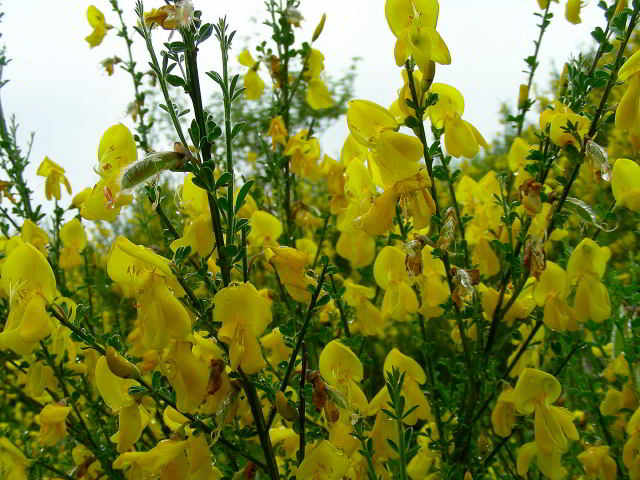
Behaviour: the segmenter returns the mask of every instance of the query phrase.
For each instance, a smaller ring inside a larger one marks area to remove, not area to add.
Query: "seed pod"
[[[159,153],[153,153],[148,155],[144,158],[124,168],[121,179],[121,187],[123,190],[130,189],[159,174],[166,170],[174,170],[179,168],[190,158],[183,152],[161,152]]]

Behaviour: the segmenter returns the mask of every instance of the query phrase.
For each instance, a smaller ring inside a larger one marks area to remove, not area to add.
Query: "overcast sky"
[[[91,31],[86,19],[87,2],[78,0],[5,0],[1,7],[5,14],[0,28],[3,34],[0,40],[12,61],[3,74],[10,82],[1,91],[4,111],[7,116],[15,113],[21,125],[22,139],[26,141],[29,131],[36,133],[27,179],[36,196],[37,203],[44,202],[44,178],[34,176],[39,164],[46,154],[66,169],[74,194],[97,181],[93,170],[99,140],[104,130],[115,123],[122,122],[133,129],[132,119],[125,114],[127,105],[133,97],[131,78],[120,69],[109,78],[98,62],[113,55],[126,58],[125,43],[111,30],[100,47],[90,49],[84,39]],[[537,0],[441,0],[438,30],[451,51],[452,65],[438,67],[436,81],[454,85],[465,97],[465,119],[475,124],[489,141],[500,131],[498,111],[502,101],[515,105],[519,84],[526,81],[523,58],[533,53],[533,39],[537,37]],[[305,21],[296,33],[299,40],[309,40],[321,13],[326,12],[328,17],[323,34],[314,46],[324,52],[326,73],[338,75],[346,69],[352,57],[362,57],[355,83],[355,96],[389,106],[401,84],[400,70],[393,60],[394,39],[386,24],[383,0],[303,0],[301,6]],[[550,72],[558,69],[571,54],[593,46],[589,31],[605,22],[595,0],[584,9],[581,25],[572,25],[564,19],[564,0],[560,4],[552,4],[551,10],[555,16],[542,42],[540,57],[542,61],[534,82],[543,89],[547,87]],[[196,8],[203,10],[203,21],[212,22],[226,14],[231,27],[239,31],[233,45],[233,59],[245,47],[252,32],[266,28],[260,24],[265,15],[263,0],[194,0]],[[203,72],[221,67],[217,43],[211,39],[200,52],[203,95],[208,98],[216,86]],[[324,152],[336,156],[348,131],[343,118],[320,139]],[[94,0],[94,4],[106,14],[108,24],[117,24],[117,19],[107,0]],[[140,38],[132,31],[135,40],[134,55],[142,66],[146,66],[147,57]],[[134,21],[134,0],[119,0],[131,25]],[[145,0],[145,10],[165,4],[160,0]],[[158,46],[166,33],[158,32]],[[170,145],[152,145],[158,151]],[[63,197],[63,206],[71,200]]]

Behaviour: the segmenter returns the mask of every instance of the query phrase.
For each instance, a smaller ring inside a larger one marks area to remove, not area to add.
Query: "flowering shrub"
[[[126,25],[118,0],[110,0],[112,13],[88,6],[89,47],[98,48],[107,34],[123,37],[128,58],[110,57],[101,63],[111,76],[118,66],[133,79],[134,99],[129,108],[136,130],[115,123],[99,139],[95,185],[73,195],[63,167],[46,156],[39,166],[49,206],[35,205],[23,173],[30,154],[16,142],[16,124],[0,117],[1,214],[0,391],[0,478],[11,479],[288,479],[311,480],[366,479],[561,478],[640,479],[640,332],[637,234],[640,205],[640,57],[638,29],[640,0],[600,1],[604,23],[593,31],[594,51],[569,59],[547,97],[530,94],[540,47],[558,2],[538,0],[539,35],[517,98],[517,110],[503,116],[511,132],[489,144],[478,127],[466,121],[464,95],[453,86],[437,82],[437,71],[456,59],[437,30],[438,0],[386,0],[383,11],[396,41],[392,50],[398,67],[398,97],[388,108],[365,99],[351,99],[351,76],[335,82],[324,70],[324,54],[314,47],[328,18],[320,18],[311,38],[297,38],[304,4],[266,0],[264,18],[272,37],[229,58],[235,31],[186,0],[135,6],[137,25]],[[338,160],[324,154],[318,133],[345,114],[349,132]],[[198,54],[204,48],[220,48],[220,69],[200,75]],[[217,83],[219,94],[209,108],[200,90],[202,81]],[[565,1],[565,18],[579,24],[581,1]],[[149,58],[133,60],[132,42],[144,42]],[[527,125],[525,115],[538,107],[539,123]],[[9,60],[0,56],[0,73]]]

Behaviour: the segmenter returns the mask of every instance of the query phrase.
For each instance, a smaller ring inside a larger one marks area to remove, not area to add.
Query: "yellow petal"
[[[322,351],[319,358],[319,370],[324,379],[331,385],[336,386],[341,383],[345,383],[347,379],[351,379],[357,382],[363,378],[364,371],[362,364],[356,355],[352,352],[350,348],[344,345],[337,340],[333,340],[326,345]]]
[[[549,295],[559,296],[563,298],[567,295],[568,281],[566,272],[559,266],[553,262],[547,261],[545,269],[540,276],[533,289],[533,297],[537,305],[542,306],[544,305],[546,300]]]
[[[42,253],[30,243],[23,243],[12,250],[3,262],[1,279],[4,290],[10,295],[15,294],[22,296],[37,293],[46,299],[48,303],[52,302],[56,292],[56,283],[54,274],[48,262]]]
[[[365,100],[352,100],[348,102],[347,117],[347,122],[351,133],[357,141],[363,145],[368,146],[384,131],[391,130],[397,131],[399,127],[394,118],[387,109],[373,102]]]
[[[612,191],[617,204],[628,208],[633,211],[640,211],[640,165],[629,159],[621,158],[614,163],[611,184]]]
[[[296,475],[299,480],[314,480],[321,477],[325,480],[337,480],[343,477],[346,473],[349,467],[349,459],[345,454],[337,449],[329,441],[322,440],[307,452],[304,459],[299,466]]]
[[[640,72],[640,49],[632,55],[627,59],[620,69],[618,75],[618,79],[621,81],[625,81],[633,75]]]
[[[176,403],[177,409],[181,412],[190,412],[199,407],[205,396],[209,380],[209,369],[193,355],[191,342],[175,341],[163,359],[163,367],[170,383],[176,392]]]
[[[97,388],[105,402],[112,410],[116,410],[124,406],[130,405],[136,401],[129,395],[128,390],[130,387],[140,385],[134,379],[124,379],[117,376],[110,371],[105,357],[101,355],[96,364],[95,373],[95,377]]]
[[[133,162],[137,159],[137,149],[135,140],[130,130],[124,124],[119,123],[107,129],[101,138],[98,149],[98,158],[100,165],[100,173],[104,172],[108,174],[115,170],[119,171],[123,167]]]
[[[315,78],[309,81],[306,97],[306,101],[313,110],[318,110],[330,108],[334,104],[330,93],[324,81],[319,78]]]
[[[464,100],[462,95],[458,90],[451,86],[440,83],[434,83],[431,87],[431,93],[438,94],[438,102],[433,106],[429,107],[428,112],[431,123],[438,128],[442,128],[446,117],[455,113],[461,116],[464,111]]]
[[[523,415],[527,415],[533,413],[537,404],[545,401],[550,404],[556,401],[561,394],[562,388],[557,379],[552,375],[537,369],[530,368],[526,368],[520,376],[516,385],[514,393],[514,403],[517,411]]]

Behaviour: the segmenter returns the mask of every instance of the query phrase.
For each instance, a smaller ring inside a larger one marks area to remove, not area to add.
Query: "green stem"
[[[140,134],[140,141],[139,139],[140,148],[146,151],[149,147],[147,134],[150,129],[150,125],[145,124],[144,117],[145,113],[144,106],[144,102],[145,94],[140,92],[141,82],[138,75],[135,70],[136,63],[133,59],[131,47],[133,41],[128,34],[128,30],[123,18],[123,12],[119,7],[117,0],[110,0],[113,9],[118,15],[121,27],[118,33],[125,41],[127,49],[129,61],[125,70],[129,73],[132,78],[135,96],[135,101],[140,108],[138,126],[137,130]]]
[[[329,263],[327,261],[324,266],[315,290],[312,296],[304,322],[302,328],[299,333],[286,370],[284,378],[279,390],[285,392],[289,382],[297,356],[299,352],[312,316],[313,315],[316,302],[322,289]],[[276,414],[276,408],[272,407],[267,424],[267,429],[270,429]]]
[[[266,426],[261,404],[254,385],[239,366],[238,372],[243,382],[243,387],[245,391],[246,397],[249,404],[255,424],[262,449],[265,455],[267,471],[272,480],[279,480],[278,468],[272,444],[270,439],[268,426]]]

